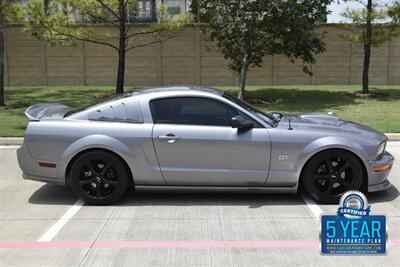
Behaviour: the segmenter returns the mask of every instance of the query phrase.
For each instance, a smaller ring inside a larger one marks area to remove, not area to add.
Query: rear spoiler
[[[62,113],[62,111],[66,111],[71,109],[71,108],[65,105],[60,104],[56,103],[45,103],[43,104],[37,104],[29,107],[25,112],[26,117],[31,121],[38,121],[42,118],[47,114],[52,113],[59,111]]]

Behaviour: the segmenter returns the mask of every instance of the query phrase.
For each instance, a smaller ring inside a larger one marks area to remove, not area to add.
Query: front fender
[[[297,169],[298,177],[300,177],[301,172],[303,168],[310,158],[322,151],[330,149],[342,149],[347,150],[353,153],[359,157],[363,163],[365,168],[367,165],[368,153],[361,145],[354,140],[349,139],[338,136],[339,137],[331,136],[323,137],[315,140],[308,144],[298,156],[296,162],[295,169]]]
[[[133,162],[135,162],[135,153],[130,148],[120,141],[112,137],[105,135],[91,135],[80,138],[67,147],[67,148],[63,153],[58,164],[57,173],[57,177],[64,179],[66,174],[67,167],[72,158],[83,151],[91,149],[103,149],[111,151],[122,157],[129,166],[130,170],[134,170]]]

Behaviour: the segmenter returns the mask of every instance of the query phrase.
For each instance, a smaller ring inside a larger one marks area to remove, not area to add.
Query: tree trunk
[[[4,21],[2,9],[0,6],[0,106],[5,106],[4,85],[4,56],[5,58],[4,51]]]
[[[365,32],[364,49],[364,59],[363,68],[362,93],[364,94],[368,94],[369,92],[369,71],[371,52],[372,27],[372,20],[371,16],[372,10],[372,0],[368,0],[367,7],[367,19]]]
[[[124,85],[125,67],[125,49],[121,50],[119,50],[118,55],[118,62],[117,79],[116,90],[116,94],[119,94],[124,92]]]
[[[119,16],[120,14],[119,23],[119,38],[118,59],[117,81],[116,88],[116,94],[119,94],[124,92],[124,88],[125,66],[126,44],[126,20],[127,18],[124,0],[119,0]]]
[[[242,63],[240,75],[239,88],[238,98],[240,99],[244,99],[245,90],[247,74],[249,65],[248,62],[247,55],[244,55],[242,61]]]
[[[49,12],[50,0],[44,0],[43,4],[44,2],[44,10],[46,15],[48,15]]]

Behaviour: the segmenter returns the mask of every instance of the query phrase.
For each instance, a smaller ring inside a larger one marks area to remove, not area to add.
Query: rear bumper
[[[56,179],[54,178],[44,177],[40,177],[29,175],[24,174],[22,175],[23,179],[36,181],[41,182],[49,183],[58,185],[62,185],[65,186],[65,180]]]
[[[368,192],[374,192],[384,190],[390,187],[391,185],[389,181],[388,182],[388,177],[392,168],[394,160],[394,158],[390,153],[386,152],[385,153],[380,160],[372,161],[369,162],[368,171]],[[381,167],[384,167],[385,169],[380,171],[376,171],[374,170]]]
[[[34,159],[30,154],[28,146],[24,142],[21,147],[17,151],[17,157],[20,168],[23,173],[22,178],[26,179],[43,182],[64,185],[66,181],[63,179],[58,179],[56,175],[56,168],[49,168],[43,167],[39,165],[40,160]]]

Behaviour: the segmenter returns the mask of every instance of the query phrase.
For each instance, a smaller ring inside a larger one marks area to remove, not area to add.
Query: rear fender
[[[66,172],[68,164],[72,160],[74,156],[86,150],[93,149],[103,149],[108,150],[115,153],[121,157],[125,161],[132,172],[132,176],[134,175],[133,172],[134,169],[133,162],[135,162],[135,156],[133,151],[127,146],[118,140],[109,136],[103,135],[90,135],[84,137],[77,140],[68,147],[63,153],[59,162],[59,168],[57,168],[57,177],[65,179]]]

